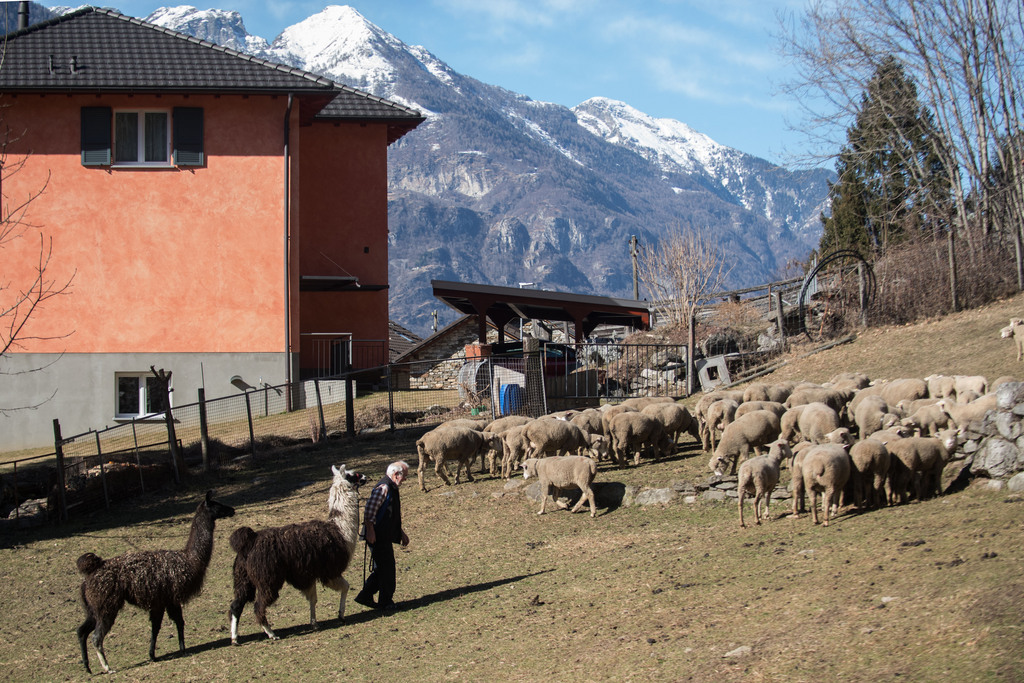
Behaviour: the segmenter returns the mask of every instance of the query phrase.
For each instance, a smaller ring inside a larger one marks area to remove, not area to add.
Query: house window
[[[170,117],[168,111],[115,111],[114,116],[114,164],[145,164],[168,165],[170,157],[170,136],[169,125]]]
[[[116,387],[116,418],[130,418],[163,413],[167,408],[167,397],[158,379],[150,373],[117,373],[115,377]]]
[[[81,111],[81,163],[86,166],[116,166],[127,167],[150,166],[160,167],[177,166],[203,166],[205,161],[203,146],[203,109],[198,107],[176,107],[171,110],[112,110],[108,107],[83,107]]]

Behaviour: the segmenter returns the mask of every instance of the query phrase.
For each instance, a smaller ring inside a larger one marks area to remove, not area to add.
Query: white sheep
[[[802,474],[802,464],[804,456],[809,448],[814,445],[807,441],[802,441],[792,446],[791,451],[793,454],[790,460],[790,469],[791,477],[790,488],[792,499],[792,517],[798,517],[800,513],[805,511],[804,496],[804,484]]]
[[[903,419],[900,423],[912,429],[917,436],[933,436],[942,430],[948,428],[950,418],[947,412],[940,406],[936,404],[922,406],[911,415]]]
[[[937,399],[952,397],[956,396],[955,381],[954,377],[934,374],[923,378],[927,384],[929,397]]]
[[[752,448],[756,455],[760,455],[762,447],[778,439],[780,434],[780,422],[778,417],[770,411],[756,411],[747,414],[731,423],[726,427],[709,463],[710,470],[720,475],[725,471],[726,466],[730,466],[730,472],[734,474],[739,463],[747,458],[749,452]]]
[[[1017,362],[1024,360],[1024,319],[1018,318],[1011,318],[1008,326],[1003,328],[1000,332],[1000,338],[1006,338],[1013,337],[1017,353]]]
[[[624,412],[638,412],[636,409],[628,405],[620,404],[606,404],[601,407],[602,417],[602,433],[610,436],[610,424],[612,419],[617,415]]]
[[[684,432],[688,433],[696,439],[700,438],[698,425],[696,420],[685,406],[674,402],[655,402],[643,408],[640,413],[657,419],[662,425],[665,431],[672,439],[674,443],[678,443],[679,436]]]
[[[955,426],[964,428],[972,422],[982,420],[987,412],[996,409],[997,405],[996,394],[992,393],[981,397],[974,401],[964,404],[944,398],[935,404],[949,416]]]
[[[900,401],[907,400],[914,400],[928,397],[928,385],[923,379],[913,378],[904,378],[890,381],[883,386],[879,395],[883,397],[890,406],[897,405]]]
[[[942,471],[956,445],[956,430],[945,430],[937,437],[910,437],[887,442],[886,447],[891,454],[889,475],[890,481],[890,503],[898,496],[901,504],[907,501],[911,479],[916,481],[916,496],[918,500],[940,493]]]
[[[884,507],[887,498],[886,491],[890,466],[890,455],[884,443],[873,439],[864,439],[852,445],[849,451],[852,466],[851,475],[853,479],[853,492],[855,505],[859,508],[866,504],[870,507]]]
[[[498,434],[503,434],[513,427],[524,425],[532,421],[531,417],[519,415],[509,415],[495,419],[482,429],[486,432]]]
[[[602,412],[594,408],[590,408],[582,411],[574,415],[569,421],[578,427],[586,433],[592,435],[600,435],[604,433],[603,429]]]
[[[743,403],[739,405],[735,412],[734,419],[740,417],[744,414],[758,410],[769,410],[777,415],[780,419],[787,409],[782,402],[756,400]]]
[[[823,443],[827,441],[826,434],[840,428],[841,424],[839,414],[830,406],[820,402],[807,403],[798,418],[798,428],[803,438],[814,443]]]
[[[813,523],[818,525],[817,497],[819,493],[823,494],[821,506],[824,518],[823,525],[827,527],[834,510],[837,514],[840,501],[840,496],[850,475],[851,462],[845,445],[831,444],[818,444],[806,449],[801,465],[804,492],[809,496],[809,505],[811,509]]]
[[[792,392],[795,385],[789,381],[785,383],[772,384],[764,383],[755,383],[748,386],[744,391],[742,404],[754,401],[766,401],[782,403],[787,399]]]
[[[553,495],[557,505],[563,509],[567,507],[558,500],[552,488],[578,488],[582,491],[580,499],[570,512],[576,513],[585,501],[589,502],[592,517],[596,517],[596,505],[592,485],[598,467],[593,459],[581,456],[560,456],[542,459],[530,458],[523,462],[524,480],[534,476],[539,479],[542,501],[539,515],[545,514],[548,495]]]
[[[599,462],[603,460],[611,460],[613,457],[611,442],[610,438],[601,434],[587,434],[586,436],[589,445],[587,450],[590,457]]]
[[[899,419],[897,415],[893,414],[884,398],[876,395],[870,395],[864,397],[855,407],[853,413],[853,420],[857,427],[861,439],[866,438],[876,431],[886,428],[887,415],[893,415],[888,426],[892,426]]]
[[[629,454],[634,454],[634,464],[639,465],[641,452],[646,452],[656,459],[670,455],[674,448],[674,444],[660,422],[654,418],[639,412],[625,412],[615,416],[612,420],[606,435],[611,437],[612,450],[618,463],[623,465],[628,463]]]
[[[986,377],[979,375],[972,376],[960,375],[954,375],[956,394],[958,402],[963,402],[961,399],[964,392],[971,391],[976,393],[980,396],[984,396],[988,391],[988,383]]]
[[[527,457],[537,458],[546,454],[555,455],[566,455],[570,453],[578,453],[589,445],[583,432],[575,425],[559,419],[537,419],[523,426],[523,433],[529,442],[530,448]]]
[[[792,393],[784,404],[788,408],[811,403],[824,403],[830,407],[838,414],[842,414],[848,402],[847,396],[843,393],[827,387],[816,386],[812,387],[799,388]]]
[[[859,372],[843,372],[836,375],[829,380],[828,385],[834,387],[841,385],[848,385],[860,389],[867,387],[870,383],[870,378],[865,373]]]
[[[726,398],[714,402],[707,408],[706,415],[706,420],[704,426],[704,434],[709,441],[710,447],[713,451],[716,447],[715,440],[715,434],[724,430],[735,418],[735,413],[739,406],[735,400]]]
[[[457,464],[454,483],[459,484],[461,468],[465,467],[467,479],[473,481],[470,469],[472,463],[478,455],[484,455],[488,449],[502,450],[501,438],[496,435],[485,435],[480,431],[458,426],[447,426],[442,428],[437,428],[425,434],[416,442],[417,452],[419,457],[418,478],[421,491],[426,491],[424,480],[424,471],[430,461],[435,461],[435,471],[446,485],[452,485],[445,472],[445,462],[455,460]]]
[[[798,428],[799,418],[807,404],[802,404],[787,410],[780,418],[780,437],[785,439],[792,444],[797,443],[802,438]]]
[[[737,405],[743,401],[743,396],[744,392],[740,390],[720,390],[704,394],[697,402],[694,409],[694,415],[698,421],[702,444],[702,448],[705,452],[714,448],[710,442],[710,435],[707,428],[708,420],[707,412],[709,407],[716,401],[724,399],[729,399],[737,402]]]
[[[771,444],[767,455],[750,458],[740,465],[738,473],[738,503],[741,528],[745,528],[743,505],[745,494],[754,494],[754,511],[756,524],[761,525],[760,501],[764,499],[764,519],[770,519],[769,507],[772,493],[779,482],[781,461],[792,457],[792,452],[787,441],[779,440]]]
[[[525,459],[529,448],[529,440],[523,432],[525,425],[520,425],[511,428],[503,433],[503,454],[501,476],[506,480],[510,479],[514,470],[518,469],[520,462]]]

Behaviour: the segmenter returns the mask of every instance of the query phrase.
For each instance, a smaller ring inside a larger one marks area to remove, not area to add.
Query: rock
[[[1024,403],[1024,382],[1008,382],[1003,384],[996,390],[997,400],[997,405],[1000,410],[1010,410]]]
[[[709,489],[702,494],[701,497],[702,500],[711,501],[723,501],[727,498],[726,494],[722,491],[715,489]]]
[[[749,656],[752,652],[752,648],[749,646],[741,646],[723,655],[723,658],[736,657],[742,657]]]
[[[1024,492],[1024,472],[1020,472],[1009,479],[1007,483],[1007,488],[1010,492],[1019,493]]]
[[[1023,469],[1019,458],[1020,454],[1014,443],[1001,438],[990,438],[985,445],[976,455],[971,470],[973,474],[991,477],[993,478],[1006,476]]]
[[[635,495],[635,505],[644,506],[654,504],[668,504],[680,495],[673,488],[663,488],[661,489],[646,489]]]
[[[999,434],[1004,438],[1011,441],[1015,440],[1022,435],[1021,423],[1017,418],[1010,413],[1005,411],[999,411],[995,416],[994,424]]]
[[[973,460],[972,458],[954,460],[946,464],[941,474],[940,489],[941,493],[947,493],[965,484],[970,472],[970,466]]]

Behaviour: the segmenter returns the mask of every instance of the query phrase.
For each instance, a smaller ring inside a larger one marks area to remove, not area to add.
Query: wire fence
[[[62,520],[181,481],[190,469],[212,470],[221,463],[294,444],[316,442],[333,437],[394,430],[415,425],[427,427],[458,417],[490,418],[513,414],[536,416],[550,412],[619,401],[632,396],[685,396],[686,347],[673,345],[579,344],[541,343],[538,350],[514,355],[427,360],[355,370],[333,378],[313,379],[277,386],[264,385],[239,394],[206,400],[201,390],[199,402],[171,407],[165,414],[153,415],[67,437],[61,435],[59,420],[54,420],[54,453],[0,463],[0,516],[25,524],[37,523],[40,517]]]

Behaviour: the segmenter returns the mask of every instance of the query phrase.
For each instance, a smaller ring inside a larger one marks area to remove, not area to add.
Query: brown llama
[[[234,508],[215,501],[210,490],[197,508],[184,551],[163,550],[132,552],[105,561],[92,552],[80,556],[77,561],[77,570],[86,577],[79,588],[86,618],[77,631],[85,669],[91,674],[86,641],[90,633],[103,669],[110,672],[103,645],[104,639],[114,623],[117,615],[126,602],[149,611],[151,625],[150,660],[155,660],[156,641],[165,610],[176,626],[180,651],[185,652],[182,606],[200,592],[212,554],[215,520],[235,515]]]
[[[317,581],[340,593],[339,620],[343,620],[349,584],[342,574],[349,564],[357,541],[359,521],[358,487],[367,482],[366,476],[341,468],[332,466],[334,477],[328,499],[328,518],[255,531],[248,527],[241,527],[233,532],[228,540],[237,554],[233,566],[234,598],[229,609],[231,642],[237,646],[238,621],[246,603],[253,602],[256,619],[270,639],[277,639],[267,620],[266,609],[277,600],[281,587],[287,582],[303,593],[309,602],[311,627],[316,628]]]

